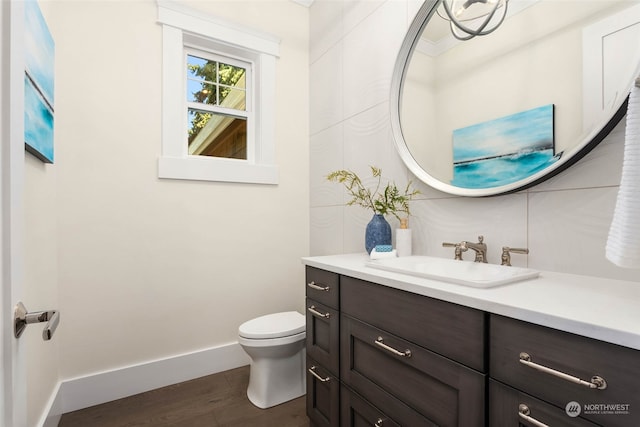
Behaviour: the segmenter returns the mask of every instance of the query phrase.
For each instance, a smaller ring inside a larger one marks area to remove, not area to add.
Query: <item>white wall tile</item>
[[[387,101],[368,109],[350,118],[344,122],[344,161],[345,167],[365,175],[370,173],[370,165],[376,166],[382,169],[384,177],[396,177],[406,175],[406,170],[394,148],[390,123],[389,106]]]
[[[310,209],[310,256],[316,256],[344,253],[343,242],[343,221],[343,206],[333,206],[331,207],[319,207]]]
[[[309,90],[311,102],[309,107],[310,121],[310,134],[312,135],[337,123],[343,119],[343,97],[344,89],[342,68],[343,70],[343,54],[342,43],[340,42],[332,47],[310,66],[310,90]]]
[[[406,30],[406,6],[404,2],[388,1],[378,8],[344,37],[344,81],[349,83],[344,86],[344,109],[345,117],[349,117],[388,99],[392,72],[398,52]]]
[[[617,187],[530,193],[529,217],[530,267],[538,269],[638,281],[640,276],[637,270],[628,270],[617,267],[605,258],[605,246],[617,194]]]
[[[359,24],[366,19],[378,8],[384,4],[386,0],[349,0],[344,2],[343,13],[343,17],[344,33],[347,34]]]
[[[310,203],[312,207],[334,205],[342,204],[344,199],[342,187],[332,182],[327,181],[326,176],[333,171],[343,169],[343,123],[331,127],[310,137]]]
[[[328,50],[341,40],[343,33],[343,21],[342,17],[343,13],[343,3],[339,1],[327,0],[315,0],[310,9],[310,42],[309,46],[310,52],[310,63],[314,63],[317,60]]]

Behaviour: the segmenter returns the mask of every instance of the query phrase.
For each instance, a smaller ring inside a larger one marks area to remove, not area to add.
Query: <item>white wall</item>
[[[394,150],[390,124],[388,103],[392,68],[405,33],[420,4],[417,0],[359,1],[337,1],[316,0],[311,8],[310,70],[311,156],[311,254],[318,255],[364,251],[364,229],[372,214],[360,208],[343,206],[345,195],[340,185],[326,182],[323,176],[335,169],[348,168],[367,176],[369,164],[381,167],[384,175],[401,185],[412,177]],[[473,240],[482,233],[489,248],[489,262],[499,263],[501,246],[528,247],[531,255],[512,257],[513,264],[540,269],[640,281],[639,271],[620,269],[605,259],[604,250],[620,178],[624,132],[624,121],[596,149],[567,171],[534,188],[511,195],[477,199],[453,197],[418,183],[423,194],[413,204],[410,225],[413,230],[414,253],[453,258],[453,251],[440,245],[445,241]],[[392,229],[398,224],[391,218]]]
[[[49,256],[33,275],[33,280],[43,277],[59,286],[58,303],[62,314],[54,345],[59,347],[59,379],[65,380],[236,342],[238,325],[252,317],[281,310],[303,310],[304,270],[299,258],[309,253],[308,196],[308,9],[289,1],[194,1],[188,5],[204,13],[275,35],[281,39],[280,57],[277,62],[276,153],[281,179],[276,186],[166,180],[157,179],[157,162],[161,149],[161,28],[156,22],[157,13],[155,1],[57,1],[45,2],[46,17],[56,44],[56,163],[46,167],[29,161],[30,221],[44,229],[41,234],[49,240],[41,247],[30,244],[28,252]],[[44,225],[34,212],[45,212],[50,215]],[[42,410],[43,398],[33,397],[34,408]],[[42,392],[49,397],[51,386]]]
[[[31,155],[25,154],[25,264],[24,305],[31,311],[59,309],[58,289],[57,236],[56,198],[57,190],[56,169],[50,165],[46,165]],[[33,324],[21,336],[25,348],[27,379],[27,425],[36,426],[42,414],[42,408],[46,407],[59,381],[59,351],[60,343],[58,331],[54,333],[53,339],[49,341],[42,341],[42,330],[45,324]]]

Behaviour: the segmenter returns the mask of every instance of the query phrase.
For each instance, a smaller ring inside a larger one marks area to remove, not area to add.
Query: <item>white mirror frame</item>
[[[459,187],[441,181],[432,176],[419,165],[410,152],[402,131],[400,116],[403,86],[407,69],[420,36],[439,5],[440,0],[425,0],[409,28],[402,44],[394,67],[391,84],[390,105],[391,126],[395,145],[401,158],[409,170],[419,179],[428,185],[440,191],[458,196],[477,197],[493,196],[512,193],[532,187],[558,174],[577,162],[602,141],[613,129],[625,115],[627,110],[628,96],[621,100],[612,117],[600,128],[596,127],[587,137],[572,150],[564,154],[562,158],[547,168],[522,180],[501,186],[483,189],[474,189]]]

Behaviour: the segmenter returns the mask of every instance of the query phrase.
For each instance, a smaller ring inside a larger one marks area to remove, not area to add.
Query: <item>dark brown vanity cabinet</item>
[[[319,427],[334,427],[339,425],[340,394],[339,371],[339,332],[339,292],[340,278],[338,274],[306,266],[306,345],[307,367],[307,414],[314,426]]]
[[[640,351],[533,324],[491,314],[490,325],[490,368],[491,378],[500,381],[490,384],[490,426],[511,426],[516,418],[524,425],[536,425],[534,421],[522,422],[523,411],[543,425],[558,426],[592,426],[623,427],[640,426]]]
[[[449,427],[596,427],[640,427],[640,351],[513,319],[307,266],[307,412],[314,427],[404,426]]]
[[[484,364],[484,314],[479,311],[356,279],[341,276],[341,380],[348,388],[385,414],[394,422],[404,426],[477,427],[485,426],[485,398],[486,376],[482,371]],[[356,418],[343,415],[343,420]],[[476,370],[468,365],[480,368]]]

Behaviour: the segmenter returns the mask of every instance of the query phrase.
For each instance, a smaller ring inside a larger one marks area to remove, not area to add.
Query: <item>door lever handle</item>
[[[14,308],[14,335],[17,339],[22,335],[28,324],[36,323],[47,322],[42,334],[43,340],[47,341],[51,339],[59,323],[60,315],[59,311],[54,310],[35,312],[29,313],[21,301]]]

